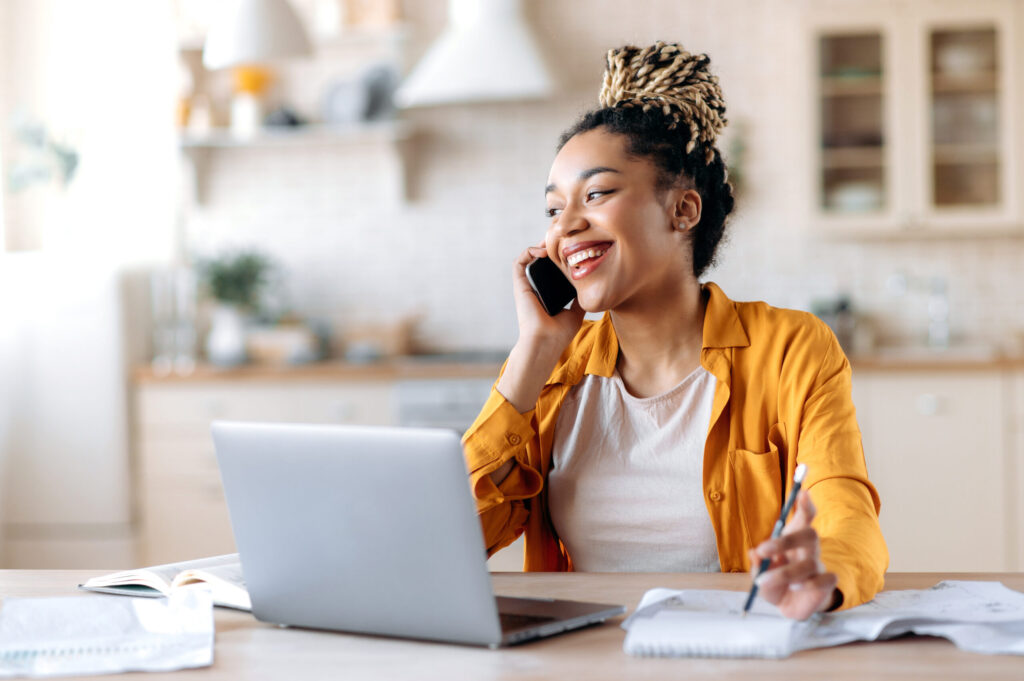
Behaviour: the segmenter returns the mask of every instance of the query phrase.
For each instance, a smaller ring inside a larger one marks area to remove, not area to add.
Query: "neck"
[[[642,397],[659,394],[672,388],[699,366],[702,343],[705,302],[700,285],[695,278],[690,278],[674,289],[679,292],[671,296],[659,296],[640,301],[632,301],[628,307],[615,309],[610,314],[619,344],[617,368],[630,393]]]

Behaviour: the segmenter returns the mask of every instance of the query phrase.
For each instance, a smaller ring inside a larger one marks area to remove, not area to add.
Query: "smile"
[[[567,264],[572,267],[588,259],[598,257],[606,252],[609,246],[587,249],[574,253],[567,258]]]
[[[608,252],[613,245],[608,244],[592,248],[584,249],[576,252],[570,255],[566,258],[566,262],[570,269],[570,275],[573,280],[579,280],[593,272],[603,261]]]

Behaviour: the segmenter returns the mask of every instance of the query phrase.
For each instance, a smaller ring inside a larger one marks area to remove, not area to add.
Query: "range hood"
[[[521,0],[449,0],[448,24],[441,35],[396,91],[395,102],[401,108],[484,101],[534,99],[551,95],[553,82],[522,14]]]

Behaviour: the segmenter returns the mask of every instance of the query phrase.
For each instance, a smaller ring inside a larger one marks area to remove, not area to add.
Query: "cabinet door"
[[[1014,56],[1015,16],[1012,3],[1001,0],[983,0],[969,3],[942,1],[921,4],[915,34],[915,60],[918,70],[914,127],[918,132],[917,173],[921,178],[921,217],[929,229],[941,230],[953,228],[972,229],[1011,223],[1018,209],[1014,188],[1017,175],[1015,86],[1017,75]]]
[[[1003,571],[1012,567],[1010,544],[1014,525],[1011,521],[1006,481],[1007,461],[1003,381],[998,373],[947,372],[935,373],[889,371],[855,376],[857,402],[869,474],[882,499],[880,523],[890,550],[890,571]]]
[[[1019,70],[1016,55],[1018,9],[1012,0],[847,3],[822,0],[805,4],[806,50],[803,59],[810,97],[806,167],[811,170],[805,200],[814,229],[844,236],[939,235],[966,231],[1019,232],[1020,206],[1016,189],[1020,181],[1017,112]]]
[[[1024,371],[1017,371],[1012,380],[1011,411],[1011,433],[1013,438],[1009,464],[1010,473],[1007,477],[1007,493],[1011,511],[1011,529],[1009,543],[1014,560],[1010,567],[1016,571],[1024,570],[1024,497],[1024,445]]]
[[[810,175],[806,202],[814,229],[834,233],[885,233],[898,230],[911,206],[908,179],[899,169],[912,150],[902,125],[898,102],[905,94],[901,89],[907,68],[905,47],[899,31],[904,14],[901,3],[857,3],[813,2],[806,5],[806,45],[802,59],[809,84],[810,138],[806,160]]]

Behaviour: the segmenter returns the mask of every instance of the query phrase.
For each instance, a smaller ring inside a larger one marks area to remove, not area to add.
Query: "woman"
[[[520,335],[484,408],[463,439],[472,485],[490,554],[525,534],[525,570],[666,571],[747,571],[768,557],[772,567],[760,580],[760,595],[794,618],[866,602],[881,588],[888,557],[877,519],[879,499],[867,476],[853,404],[849,364],[829,328],[809,314],[729,300],[716,285],[697,280],[712,262],[734,200],[715,138],[725,124],[722,95],[705,57],[661,42],[646,48],[627,47],[609,52],[599,108],[583,116],[563,137],[545,189],[549,226],[544,241],[522,253],[514,265],[514,292]],[[537,257],[549,257],[571,280],[578,295],[571,308],[549,317],[528,284],[524,267]],[[810,470],[783,538],[768,541],[798,461]],[[587,312],[605,311],[600,321],[583,321]]]

